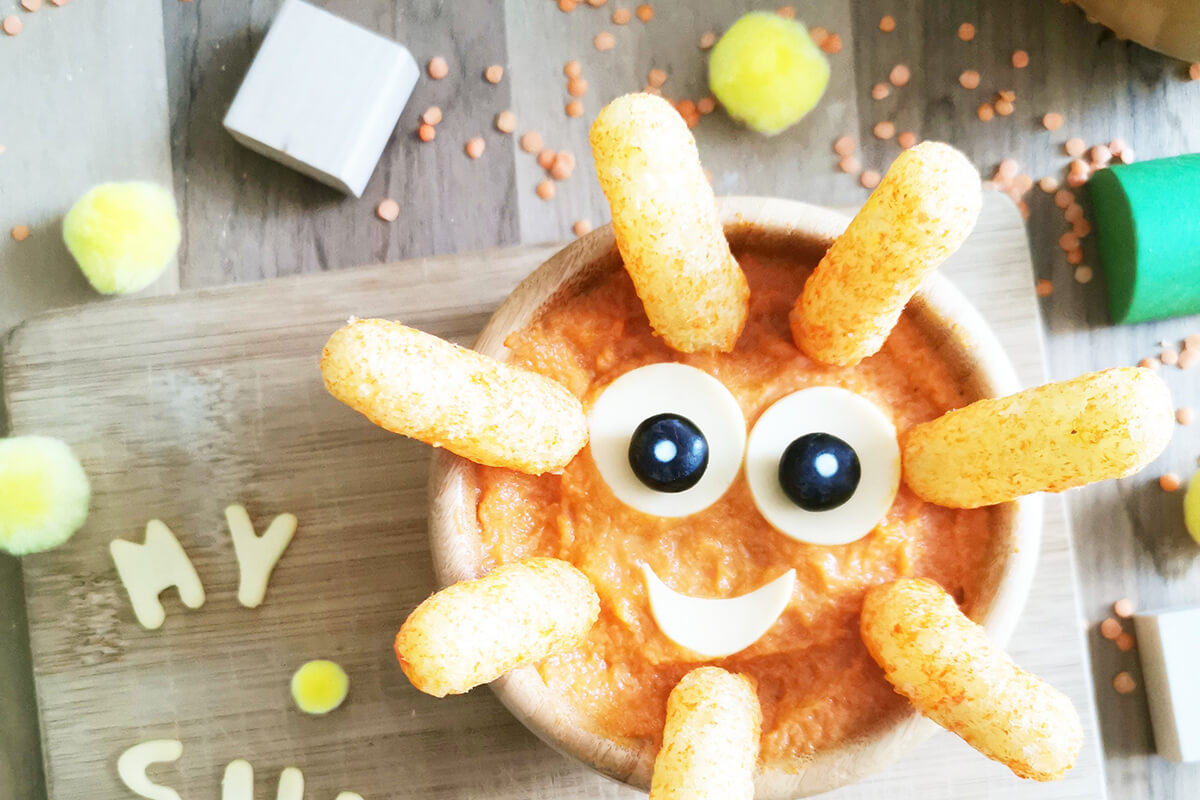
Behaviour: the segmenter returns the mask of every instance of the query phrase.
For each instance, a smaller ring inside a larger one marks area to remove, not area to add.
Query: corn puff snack
[[[600,184],[610,206],[617,245],[654,331],[676,352],[731,351],[747,319],[749,291],[745,276],[730,251],[716,207],[714,195],[701,166],[695,142],[681,116],[666,100],[647,94],[629,94],[616,99],[603,108],[590,129],[590,140]]]
[[[563,470],[588,439],[586,420],[581,403],[566,388],[548,378],[495,360],[395,322],[375,319],[352,321],[331,336],[322,352],[321,369],[326,388],[333,396],[387,430],[415,438],[486,466],[507,467],[531,474]]]
[[[901,153],[842,235],[838,237],[810,276],[789,317],[795,344],[810,358],[829,365],[852,366],[879,351],[926,274],[938,266],[962,244],[976,223],[982,204],[980,177],[966,157],[950,146],[935,142],[924,142]]]
[[[1034,388],[1007,397],[981,400],[909,429],[902,443],[903,476],[910,489],[927,501],[954,508],[973,508],[1007,501],[1038,491],[1060,492],[1084,484],[1133,474],[1159,455],[1165,449],[1174,429],[1173,408],[1169,391],[1162,379],[1148,370],[1132,367],[1110,369]]]
[[[395,653],[404,673],[418,690],[437,697],[464,692],[495,679],[512,670],[578,646],[599,616],[599,599],[589,579],[571,564],[554,558],[533,558],[500,566],[483,577],[454,584],[425,599],[406,619],[395,640]]]
[[[754,778],[760,743],[761,711],[756,691],[749,679],[708,665],[689,672],[672,691],[668,700],[662,747],[656,757],[649,800],[753,800]]]
[[[868,650],[897,692],[908,698],[921,713],[957,735],[985,755],[1008,766],[1017,776],[1043,781],[1060,779],[1074,764],[1083,743],[1079,716],[1068,698],[1036,676],[1018,668],[1004,652],[990,643],[983,628],[962,614],[952,597],[934,582],[923,579],[902,579],[872,588],[865,597],[860,630]]]

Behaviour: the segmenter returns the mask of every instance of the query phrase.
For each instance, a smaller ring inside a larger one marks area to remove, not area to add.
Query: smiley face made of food
[[[980,211],[979,175],[961,154],[945,145],[927,142],[902,153],[860,211],[814,267],[783,255],[730,249],[691,134],[669,103],[645,94],[617,98],[597,116],[590,138],[624,270],[614,268],[543,308],[529,326],[509,336],[507,361],[498,361],[394,322],[355,319],[330,337],[320,365],[332,395],[387,429],[442,447],[479,465],[477,515],[484,549],[482,576],[449,586],[419,605],[401,627],[394,650],[414,686],[434,696],[462,693],[526,664],[612,736],[660,743],[650,797],[750,798],[759,759],[798,758],[845,742],[903,712],[903,699],[1022,777],[1051,781],[1070,769],[1083,741],[1078,716],[1066,696],[1014,665],[969,616],[981,613],[978,587],[994,552],[995,505],[1038,491],[1057,491],[1135,472],[1163,451],[1172,430],[1172,405],[1164,383],[1147,369],[1113,369],[973,403],[905,308],[926,275],[964,242]]]

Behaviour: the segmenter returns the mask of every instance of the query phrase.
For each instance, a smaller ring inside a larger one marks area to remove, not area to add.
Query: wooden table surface
[[[25,30],[0,42],[0,232],[25,223],[33,235],[22,243],[0,235],[0,332],[47,308],[96,300],[72,266],[58,235],[58,221],[76,195],[101,180],[143,178],[172,183],[185,227],[178,263],[151,291],[166,292],[507,244],[567,238],[576,219],[600,224],[608,218],[585,148],[587,124],[605,100],[643,86],[650,67],[667,70],[667,96],[697,99],[705,94],[705,53],[696,45],[702,32],[723,29],[754,3],[657,1],[651,22],[614,26],[609,16],[624,0],[561,14],[553,1],[319,0],[321,6],[407,44],[420,63],[442,54],[452,67],[447,79],[420,81],[363,199],[346,198],[241,148],[219,123],[280,0],[86,0],[27,14],[15,0],[0,0],[0,16],[19,14]],[[794,128],[771,140],[747,133],[718,112],[702,119],[695,133],[718,193],[776,195],[835,205],[860,203],[867,194],[852,177],[836,172],[830,144],[842,132],[856,137],[865,166],[884,169],[899,149],[870,135],[877,120],[961,147],[987,175],[1007,156],[1034,178],[1063,172],[1062,141],[1076,135],[1091,144],[1122,136],[1142,159],[1200,150],[1200,82],[1188,82],[1185,64],[1122,41],[1057,0],[930,0],[918,4],[879,0],[814,0],[797,5],[798,17],[842,36],[829,90],[815,112]],[[1116,696],[1109,683],[1119,669],[1141,677],[1135,654],[1120,653],[1094,631],[1112,601],[1126,595],[1142,608],[1200,602],[1200,552],[1182,529],[1181,495],[1165,495],[1154,480],[1163,470],[1191,474],[1200,444],[1199,431],[1181,427],[1168,451],[1141,476],[1072,492],[1069,496],[1110,788],[1112,798],[1191,798],[1200,784],[1200,767],[1172,765],[1154,755],[1144,695]],[[1053,280],[1054,292],[1042,302],[1052,374],[1057,378],[1135,361],[1200,328],[1196,318],[1117,328],[1108,324],[1102,279],[1077,285],[1056,240],[1068,228],[1048,197],[1035,189],[1028,198],[1036,277]],[[17,561],[0,560],[0,797],[36,798],[42,793]],[[580,165],[550,203],[533,193],[543,173],[514,140],[496,131],[491,120],[504,108],[516,112],[519,132],[538,129],[548,147],[573,151]],[[568,119],[562,64],[579,59],[589,86],[583,117]],[[984,123],[974,109],[1004,88],[1017,93],[1015,114]],[[880,102],[870,91],[898,62],[910,66],[913,80]],[[1194,373],[1164,370],[1180,406],[1200,403]],[[446,112],[433,144],[415,138],[420,111],[435,103]],[[391,225],[374,218],[374,205],[388,195],[400,201],[401,217]],[[488,146],[478,162],[465,157],[462,145],[478,134]],[[956,79],[967,68],[981,72],[981,88],[967,92]],[[1064,114],[1064,127],[1050,134],[1038,122],[1048,110]],[[481,72],[493,62],[508,68],[500,85],[486,84]],[[616,48],[598,53],[591,38],[605,29],[615,35]],[[1009,62],[1015,48],[1029,52],[1030,67],[1016,71]],[[961,42],[954,33],[967,20],[978,28],[973,42]],[[883,13],[896,17],[895,32],[877,30]],[[1084,263],[1096,266],[1093,242],[1087,239]]]

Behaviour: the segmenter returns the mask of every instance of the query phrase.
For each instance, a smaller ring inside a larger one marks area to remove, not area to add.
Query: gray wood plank
[[[168,46],[175,185],[185,223],[181,259],[188,265],[183,284],[192,288],[512,243],[517,239],[516,211],[513,203],[513,162],[506,137],[491,125],[495,113],[509,106],[509,79],[494,87],[481,78],[486,65],[505,62],[502,6],[482,0],[417,0],[413,2],[322,0],[317,5],[407,45],[422,68],[422,76],[362,198],[346,197],[240,146],[221,128],[221,121],[280,1],[249,3],[182,3],[164,0]],[[434,142],[423,145],[416,136],[420,113],[431,104],[441,106],[445,119]],[[401,204],[400,220],[390,225],[376,218],[374,208],[386,196]],[[448,78],[433,82],[423,68],[434,54],[444,56],[452,67]],[[488,147],[476,162],[463,153],[467,139],[482,135]]]
[[[75,199],[93,184],[108,180],[144,179],[171,186],[161,7],[153,0],[93,0],[58,9],[47,4],[36,15],[18,11],[15,2],[6,4],[0,14],[17,13],[25,28],[18,37],[0,36],[0,232],[0,334],[18,322],[45,309],[102,300],[85,282],[61,241],[60,219]],[[19,561],[0,553],[0,695],[0,797],[37,798],[45,794]],[[178,272],[174,264],[146,294],[172,292],[178,287]],[[16,225],[28,225],[32,234],[23,242],[15,242],[8,233]],[[0,408],[0,433],[8,428]]]
[[[59,8],[46,4],[37,14],[18,12],[25,29],[19,36],[0,38],[0,73],[3,77],[3,110],[0,126],[0,228],[0,332],[41,310],[98,300],[61,242],[61,219],[72,203],[92,185],[109,180],[150,180],[170,187],[171,177],[161,8],[152,0],[99,0]],[[174,265],[147,293],[169,293],[179,286]],[[28,225],[32,234],[23,242],[14,241],[8,232],[15,225]],[[11,2],[1,13],[7,15],[17,4]]]

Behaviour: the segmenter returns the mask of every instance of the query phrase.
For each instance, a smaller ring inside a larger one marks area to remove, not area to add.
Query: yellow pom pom
[[[82,526],[87,516],[90,497],[90,486],[81,464],[68,446],[59,440],[38,435],[0,439],[0,548],[14,555],[22,555],[47,550],[63,544]]]
[[[291,694],[298,708],[305,713],[317,715],[326,714],[340,706],[347,695],[349,686],[348,676],[338,664],[327,660],[314,660],[306,663],[297,670],[291,681]]]
[[[728,29],[712,50],[709,67],[709,82],[711,90],[729,114],[755,130],[768,135],[776,134],[797,122],[817,104],[828,83],[830,70],[826,57],[814,43],[802,25],[773,13],[755,12],[744,16]]]
[[[101,294],[126,294],[141,290],[156,280],[174,255],[179,245],[181,234],[173,196],[168,190],[149,182],[105,183],[92,188],[75,203],[62,222],[64,242],[90,284]]]
[[[1200,470],[1189,481],[1184,500],[1184,506],[1185,524],[1188,532],[1196,542],[1200,545]]]

